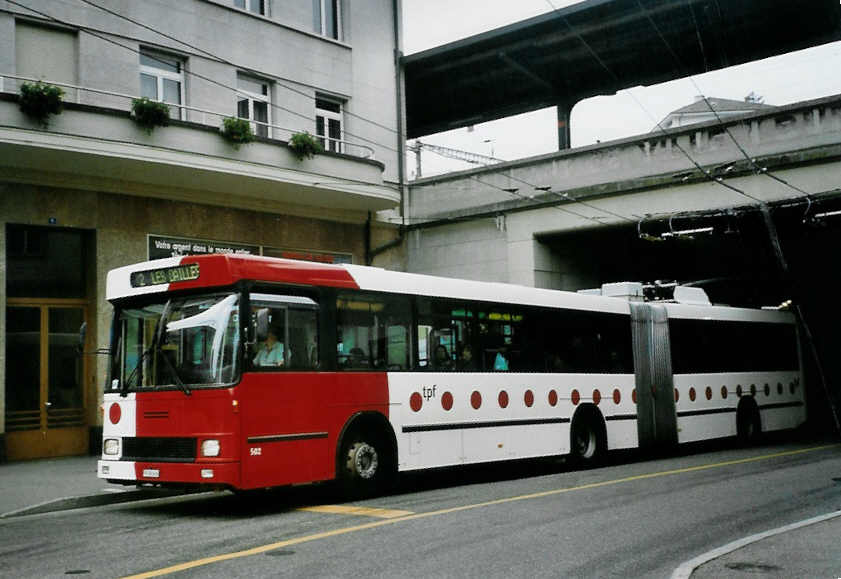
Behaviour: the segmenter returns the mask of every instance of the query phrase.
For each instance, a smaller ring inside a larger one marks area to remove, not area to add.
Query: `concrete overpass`
[[[593,95],[610,94],[627,87],[655,84],[841,39],[841,7],[838,0],[684,0],[588,0],[527,20],[405,57],[407,135],[409,139],[552,106],[558,106],[559,148],[569,147],[569,112],[576,103]]]

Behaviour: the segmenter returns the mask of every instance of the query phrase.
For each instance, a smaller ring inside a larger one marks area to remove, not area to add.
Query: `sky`
[[[621,91],[615,95],[587,99],[574,106],[570,121],[572,146],[577,147],[649,132],[670,112],[693,102],[696,95],[741,100],[750,93],[763,97],[766,104],[782,105],[841,93],[841,41],[649,87],[637,87]],[[573,0],[403,0],[404,54],[410,54],[438,46],[577,3]],[[556,110],[552,108],[423,137],[423,142],[510,160],[557,151]],[[422,156],[423,177],[476,166],[449,159],[427,151]],[[411,152],[407,158],[410,177],[414,177],[415,157]]]

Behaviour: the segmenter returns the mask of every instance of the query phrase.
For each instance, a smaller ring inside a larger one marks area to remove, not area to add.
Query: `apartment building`
[[[400,47],[399,0],[203,0],[126,2],[115,0],[0,0],[0,289],[0,461],[77,454],[98,447],[101,393],[107,373],[110,307],[103,298],[107,270],[133,262],[181,253],[233,251],[333,262],[368,263],[401,268],[401,256],[377,251],[397,235],[386,216],[401,203],[400,72],[397,63]],[[62,112],[41,118],[21,111],[21,86],[39,81],[62,89]],[[132,102],[142,97],[169,105],[167,125],[142,126]],[[324,150],[311,157],[301,156],[290,143],[300,133],[309,133]],[[252,143],[235,142],[238,132],[222,133],[226,118],[243,119],[253,135]],[[87,322],[85,352],[78,353],[78,328]]]

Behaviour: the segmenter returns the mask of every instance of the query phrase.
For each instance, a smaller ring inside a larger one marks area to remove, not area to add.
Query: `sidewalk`
[[[708,559],[695,566],[684,564],[672,575],[672,579],[690,577],[694,579],[718,579],[724,577],[743,577],[747,574],[758,574],[768,577],[826,577],[830,578],[841,577],[841,550],[838,546],[841,535],[841,510],[832,513],[746,538],[701,556],[699,559]]]
[[[133,486],[112,485],[97,477],[97,456],[79,456],[5,463],[0,465],[0,518],[11,516],[101,505],[164,496],[171,494],[157,489],[138,489]]]

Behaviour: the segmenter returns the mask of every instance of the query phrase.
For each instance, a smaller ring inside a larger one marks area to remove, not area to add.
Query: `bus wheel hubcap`
[[[356,442],[350,449],[348,460],[348,466],[351,472],[357,474],[360,478],[367,479],[373,478],[376,474],[378,466],[378,456],[375,448],[364,442]]]

